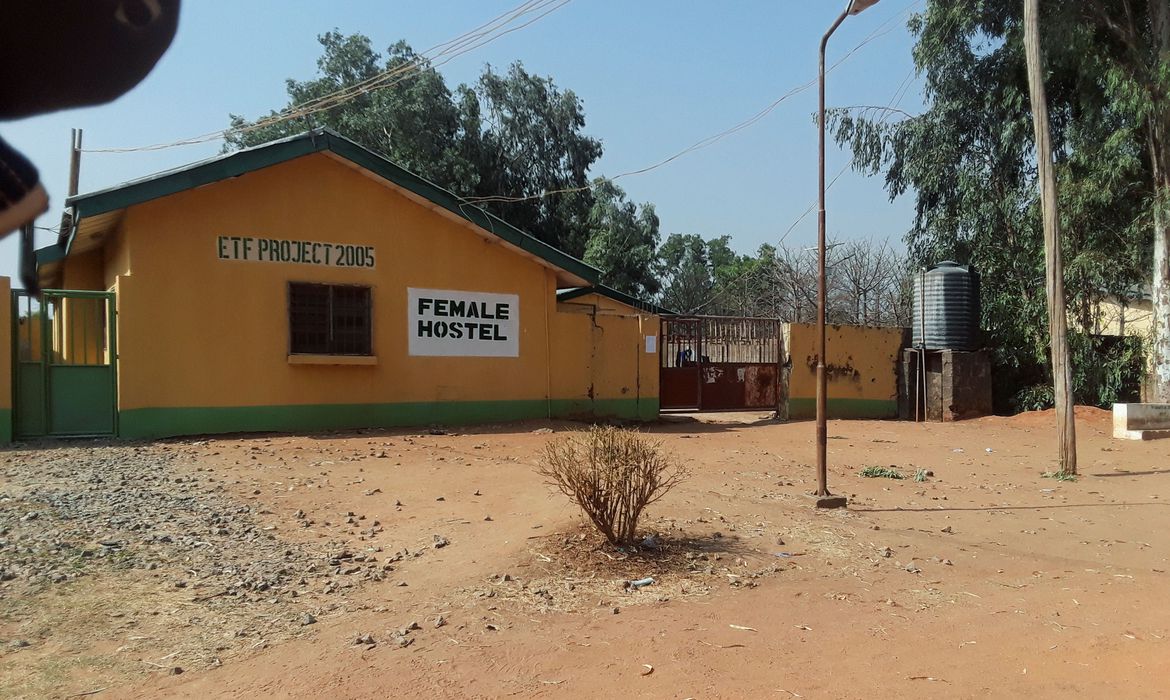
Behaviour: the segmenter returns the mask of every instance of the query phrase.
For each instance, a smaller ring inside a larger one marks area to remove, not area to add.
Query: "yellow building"
[[[84,300],[66,296],[54,316],[65,331],[46,331],[65,347],[79,347],[70,365],[100,366],[109,357],[117,435],[128,438],[243,431],[303,431],[355,427],[468,423],[547,417],[652,419],[658,416],[658,310],[597,285],[598,271],[333,132],[315,131],[72,199],[73,229],[58,244],[37,252],[44,287],[109,293],[117,320],[81,310]],[[46,402],[61,401],[49,388]]]
[[[1152,332],[1152,300],[1147,289],[1135,290],[1130,298],[1122,298],[1112,295],[1108,295],[1096,301],[1093,307],[1093,325],[1090,331],[1095,335],[1149,337]],[[1077,320],[1073,318],[1073,324],[1077,324]]]

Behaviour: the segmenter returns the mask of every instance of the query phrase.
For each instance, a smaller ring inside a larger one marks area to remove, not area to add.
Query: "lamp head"
[[[849,10],[849,15],[856,15],[876,4],[880,0],[852,0]]]

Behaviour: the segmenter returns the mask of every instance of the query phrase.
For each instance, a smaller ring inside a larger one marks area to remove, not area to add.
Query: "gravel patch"
[[[0,581],[20,583],[31,589],[71,581],[99,568],[163,570],[174,575],[172,586],[191,589],[196,600],[209,595],[231,597],[241,602],[314,587],[328,594],[353,586],[358,580],[381,580],[385,574],[375,555],[351,552],[333,542],[317,548],[281,540],[270,526],[259,525],[256,517],[272,513],[233,499],[225,493],[225,484],[213,469],[190,465],[190,458],[168,445],[98,445],[13,451],[4,457],[3,486],[0,490]]]

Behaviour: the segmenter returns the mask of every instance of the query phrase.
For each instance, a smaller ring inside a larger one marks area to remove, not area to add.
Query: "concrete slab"
[[[1121,403],[1113,405],[1113,437],[1121,439],[1153,439],[1163,437],[1170,437],[1170,404],[1158,404]],[[1157,433],[1167,433],[1161,436]]]

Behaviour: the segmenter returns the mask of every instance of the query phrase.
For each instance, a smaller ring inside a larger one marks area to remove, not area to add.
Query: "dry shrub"
[[[660,499],[689,475],[685,467],[663,453],[661,442],[648,440],[636,431],[608,426],[593,426],[587,431],[577,432],[551,441],[546,445],[537,471],[580,507],[594,525],[611,544],[630,544],[635,540],[638,521],[645,508]]]

